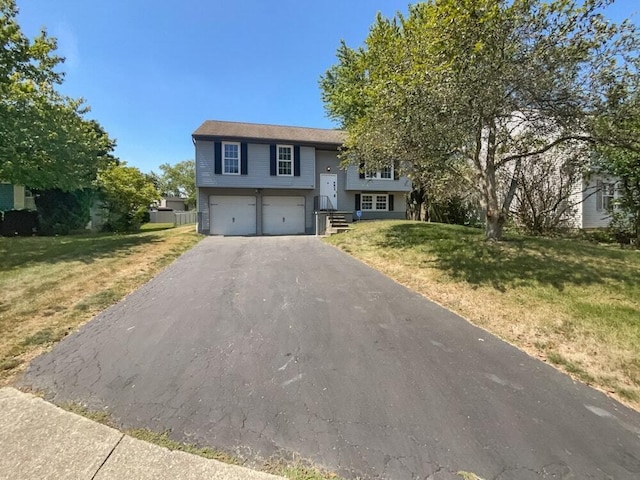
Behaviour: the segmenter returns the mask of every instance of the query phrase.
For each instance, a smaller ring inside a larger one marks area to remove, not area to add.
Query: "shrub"
[[[37,232],[38,224],[38,219],[37,212],[26,210],[11,210],[5,212],[2,224],[2,235],[7,237],[20,236],[30,236]]]
[[[610,229],[606,228],[596,228],[594,229],[580,229],[575,231],[575,236],[578,238],[583,239],[590,242],[600,244],[606,244],[615,243],[615,239]]]
[[[622,246],[632,244],[638,237],[637,226],[633,220],[631,215],[629,215],[625,212],[614,212],[607,232]]]
[[[152,182],[138,169],[134,167],[128,167],[124,162],[101,172],[99,176],[100,197],[106,212],[106,218],[103,227],[105,231],[123,232],[139,230],[145,214],[151,204],[158,199],[159,195]]]
[[[90,219],[90,208],[92,200],[94,196],[94,192],[87,190],[80,190],[72,192],[65,192],[58,189],[40,191],[36,197],[36,204],[39,220],[39,233],[42,235],[66,235],[75,230],[84,229]]]
[[[460,196],[452,196],[437,202],[432,202],[429,206],[429,218],[434,221],[441,223],[456,224],[470,226],[478,226],[481,222],[479,212],[479,208],[471,201],[467,198]]]

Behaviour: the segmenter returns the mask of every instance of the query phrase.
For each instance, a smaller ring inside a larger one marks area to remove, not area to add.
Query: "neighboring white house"
[[[611,221],[611,210],[614,200],[619,194],[619,178],[592,169],[590,161],[593,155],[590,146],[579,143],[561,143],[542,154],[524,159],[522,165],[522,175],[531,181],[529,189],[544,196],[548,196],[551,201],[546,205],[539,206],[541,211],[552,206],[556,209],[548,214],[560,216],[562,226],[583,229],[607,228]],[[535,137],[538,131],[554,132],[544,117],[537,116],[535,111],[530,111],[525,114],[517,112],[503,121],[507,123],[502,128],[515,140],[532,129]],[[505,164],[503,182],[508,185],[514,172],[515,162]],[[516,192],[516,202],[519,194],[527,201],[531,201],[519,186]],[[549,133],[549,141],[558,134]],[[534,194],[533,202],[537,201]]]
[[[576,205],[576,211],[574,215],[574,227],[582,229],[603,228],[608,227],[611,220],[610,210],[614,200],[618,195],[618,187],[619,179],[613,176],[600,173],[593,173],[583,177],[582,181],[576,184],[575,191],[571,198],[571,204]]]

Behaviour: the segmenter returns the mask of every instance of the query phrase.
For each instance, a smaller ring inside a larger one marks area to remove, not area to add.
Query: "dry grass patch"
[[[157,432],[147,429],[140,428],[123,430],[126,435],[173,451],[179,451],[233,465],[243,466],[275,475],[279,475],[291,480],[342,480],[336,474],[322,469],[303,459],[294,454],[282,455],[275,455],[267,460],[255,459],[248,461],[228,452],[204,446],[174,440],[171,435],[171,431]],[[91,410],[80,403],[62,403],[60,407],[68,411],[113,428],[119,428],[111,418],[110,413],[105,410]],[[31,392],[35,395],[40,392]]]
[[[458,226],[401,221],[361,222],[351,232],[327,238],[327,242],[342,249],[412,289],[419,292],[532,354],[552,363],[585,382],[602,389],[635,408],[640,406],[640,252],[593,244],[580,240],[534,238],[514,235],[499,243],[486,242],[480,230]]]
[[[196,243],[201,237],[195,233],[193,224],[172,229],[150,230],[128,235],[106,234],[58,237],[0,238],[0,386],[5,385],[32,359],[106,307],[116,302],[146,282],[177,257]]]

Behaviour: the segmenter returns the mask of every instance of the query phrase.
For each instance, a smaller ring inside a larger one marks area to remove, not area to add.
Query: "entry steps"
[[[350,225],[345,216],[345,214],[338,212],[330,212],[327,217],[327,224],[326,228],[325,235],[331,235],[346,232],[352,229],[351,228]]]

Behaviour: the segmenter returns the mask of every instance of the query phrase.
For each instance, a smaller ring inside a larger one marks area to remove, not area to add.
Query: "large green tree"
[[[106,218],[104,227],[106,230],[122,232],[129,231],[135,231],[139,229],[145,213],[153,202],[157,201],[161,196],[151,180],[137,168],[128,166],[124,161],[117,165],[112,165],[99,173],[98,182],[98,194],[105,212]]]
[[[615,140],[608,145],[602,145],[598,148],[600,168],[604,171],[619,177],[618,190],[618,195],[613,213],[613,227],[619,233],[628,235],[635,239],[636,245],[640,245],[640,87],[640,77],[636,77],[637,84],[631,87],[611,89],[607,97],[610,107],[606,115],[601,116],[598,120],[596,128],[601,136]]]
[[[387,19],[379,15],[362,47],[353,49],[342,43],[337,52],[338,61],[321,79],[322,97],[329,115],[348,131],[343,160],[373,168],[392,160],[400,160],[405,173],[413,177],[440,176],[447,172],[476,190],[486,217],[486,237],[499,240],[516,190],[523,162],[544,154],[552,154],[555,148],[578,148],[601,141],[594,129],[594,122],[607,108],[607,94],[617,85],[629,83],[637,74],[638,35],[630,22],[615,24],[607,21],[602,12],[612,2],[605,0],[586,0],[581,4],[568,0],[546,2],[539,0],[429,0],[410,6],[408,15]],[[505,185],[500,185],[500,178],[507,178]]]
[[[59,93],[56,88],[63,81],[63,74],[57,69],[64,60],[56,54],[56,40],[48,36],[44,30],[33,40],[28,39],[21,30],[17,20],[18,9],[14,0],[0,0],[0,179],[35,189],[59,189],[67,191],[87,187],[95,180],[97,172],[114,159],[109,154],[114,147],[114,143],[98,123],[85,118],[88,108],[81,99],[73,99]]]
[[[184,199],[187,210],[195,209],[196,201],[195,170],[195,160],[185,160],[172,165],[167,163],[160,165],[161,174],[156,174],[152,171],[151,175],[156,185],[162,196],[172,196]]]

